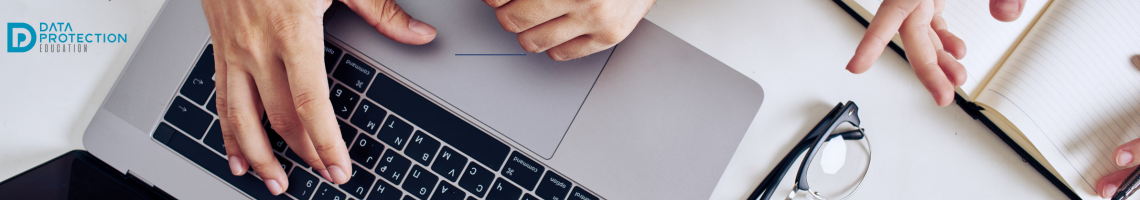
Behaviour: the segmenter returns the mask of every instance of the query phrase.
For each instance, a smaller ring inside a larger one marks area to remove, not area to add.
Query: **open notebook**
[[[947,1],[943,14],[950,30],[965,41],[968,51],[966,58],[961,61],[968,71],[967,82],[959,88],[957,101],[967,112],[987,125],[1071,198],[1078,199],[1101,199],[1094,190],[1096,182],[1101,176],[1123,169],[1114,164],[1112,154],[1114,147],[1140,137],[1140,70],[1128,60],[1140,52],[1140,0],[1028,0],[1022,15],[1016,22],[1000,22],[992,18],[986,0]],[[882,0],[835,0],[865,25],[879,8]],[[896,35],[893,44],[903,45]]]

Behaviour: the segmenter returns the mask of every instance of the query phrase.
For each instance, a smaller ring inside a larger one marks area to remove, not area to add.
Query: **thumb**
[[[437,33],[435,28],[427,24],[413,18],[408,14],[393,0],[342,0],[347,6],[363,18],[378,31],[391,39],[401,43],[417,45],[425,44],[433,40]]]
[[[1018,19],[1021,14],[1025,4],[1027,0],[990,0],[990,11],[992,16],[996,19],[1000,21],[1006,22],[1010,22]]]

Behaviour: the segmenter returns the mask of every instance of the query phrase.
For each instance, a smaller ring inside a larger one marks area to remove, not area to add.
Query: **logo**
[[[32,49],[35,44],[35,29],[28,24],[24,23],[8,23],[7,33],[7,37],[6,41],[8,42],[7,48],[7,52],[26,52]]]
[[[17,53],[32,52],[35,48],[34,52],[49,53],[84,53],[88,52],[89,44],[106,43],[126,43],[128,38],[126,33],[75,32],[70,22],[40,22],[38,28],[34,27],[27,23],[15,22],[9,22],[7,27],[6,48],[8,53]]]

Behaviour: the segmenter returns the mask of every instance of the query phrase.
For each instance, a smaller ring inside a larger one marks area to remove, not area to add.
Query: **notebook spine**
[[[1041,164],[1038,160],[1034,159],[1023,147],[1019,145],[987,117],[981,114],[981,112],[984,108],[977,106],[975,103],[967,101],[961,96],[957,94],[955,96],[955,102],[967,113],[976,120],[981,122],[1019,155],[1022,159],[1022,161],[1028,163],[1068,197],[1074,200],[1081,200],[1081,198],[1062,181]]]
[[[981,118],[985,118],[985,116],[981,114],[981,111],[985,110],[984,108],[979,106],[974,102],[966,101],[961,95],[955,94],[955,102],[971,117],[976,120],[980,120]]]

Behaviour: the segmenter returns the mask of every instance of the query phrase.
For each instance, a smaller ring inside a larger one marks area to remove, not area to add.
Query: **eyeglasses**
[[[801,198],[822,200],[831,199],[845,199],[851,196],[856,191],[868,172],[871,158],[871,150],[870,143],[863,129],[859,127],[858,107],[852,100],[842,104],[836,105],[777,165],[757,187],[748,199],[753,200],[770,200],[776,190],[782,186],[791,187],[791,192],[784,198],[788,200],[800,198],[799,192],[807,193]],[[783,182],[783,178],[796,162],[801,161],[795,182]],[[855,127],[845,127],[843,131],[836,132],[845,122]]]

